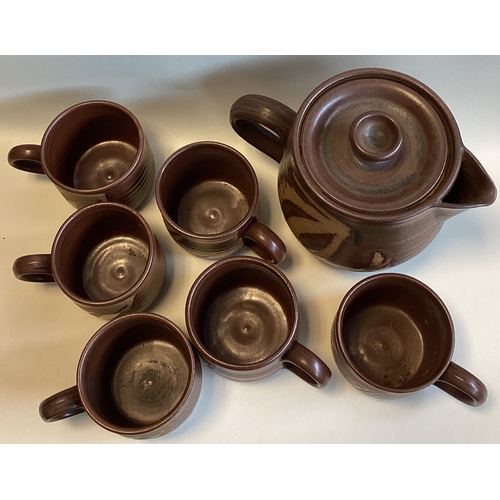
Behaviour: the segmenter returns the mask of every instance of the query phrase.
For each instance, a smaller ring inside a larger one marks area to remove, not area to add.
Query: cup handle
[[[438,380],[433,384],[465,404],[476,407],[481,405],[487,400],[487,388],[478,378],[457,364],[451,361],[448,367]]]
[[[50,254],[35,254],[33,255],[28,255],[17,258],[13,265],[13,272],[17,279],[30,282],[54,282],[55,280],[52,273],[51,264],[51,258]]]
[[[259,95],[251,94],[240,97],[230,108],[230,122],[234,130],[244,139],[280,164],[286,143],[296,115],[294,111],[285,105],[271,98]]]
[[[311,385],[317,388],[322,388],[326,386],[332,375],[330,370],[326,364],[315,354],[297,341],[291,347],[284,356],[284,367]]]
[[[41,160],[41,149],[40,145],[28,144],[24,144],[13,147],[8,154],[8,161],[10,165],[17,169],[29,172],[41,174],[45,173],[42,167]]]
[[[280,263],[285,258],[286,252],[286,247],[284,243],[277,234],[268,227],[260,222],[258,219],[254,218],[248,227],[247,227],[242,236],[244,244],[252,250],[259,256],[276,264]]]
[[[41,402],[39,409],[39,413],[42,419],[46,422],[54,422],[85,412],[76,385],[65,390],[59,392]]]

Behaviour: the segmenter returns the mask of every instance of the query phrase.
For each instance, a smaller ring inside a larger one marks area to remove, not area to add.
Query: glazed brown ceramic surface
[[[249,381],[262,379],[285,367],[313,386],[321,388],[327,384],[331,376],[331,372],[324,362],[308,349],[298,342],[299,330],[299,309],[296,294],[289,280],[273,265],[255,257],[229,257],[213,264],[200,275],[189,292],[186,307],[186,323],[189,335],[195,347],[208,366],[227,378],[239,381]]]
[[[436,236],[446,219],[467,209],[492,204],[496,197],[496,188],[480,163],[463,145],[457,125],[448,107],[432,90],[410,76],[384,69],[359,69],[343,73],[324,82],[308,96],[297,113],[274,99],[257,95],[246,95],[235,101],[230,112],[231,124],[238,134],[279,163],[278,189],[282,211],[293,233],[308,250],[329,264],[352,270],[372,271],[401,263],[420,253]]]
[[[286,248],[283,242],[273,231],[258,220],[259,204],[259,189],[256,175],[250,164],[239,152],[224,144],[213,142],[198,142],[183,147],[168,158],[162,167],[156,182],[156,199],[166,227],[176,242],[194,255],[207,258],[224,257],[234,252],[245,245],[262,257],[275,263],[282,262],[286,253]]]
[[[40,145],[27,144],[16,146],[9,151],[8,160],[11,165],[18,169],[47,175],[61,193],[74,207],[79,208],[101,201],[111,201],[123,203],[137,209],[145,200],[151,191],[154,180],[154,158],[142,128],[136,117],[128,110],[122,106],[108,101],[87,101],[72,106],[56,117],[46,130]]]
[[[111,321],[95,333],[82,352],[78,366],[76,385],[49,397],[40,404],[40,416],[47,422],[57,421],[85,411],[98,424],[106,430],[131,438],[154,438],[172,431],[187,419],[195,408],[201,390],[202,374],[199,357],[181,330],[169,320],[155,314],[142,313],[124,316]]]
[[[363,280],[354,286],[342,300],[332,330],[332,347],[335,360],[342,374],[357,388],[371,395],[384,398],[394,398],[412,393],[433,384],[464,403],[473,406],[478,406],[484,403],[487,397],[487,389],[479,379],[451,360],[454,346],[454,326],[449,312],[439,297],[428,287],[414,278],[398,274],[381,274]]]
[[[105,202],[89,206],[76,212],[65,221],[56,235],[50,254],[27,255],[16,259],[12,269],[17,278],[25,281],[40,282],[56,281],[64,293],[83,309],[95,315],[109,317],[127,312],[144,310],[152,304],[162,289],[166,274],[166,260],[161,245],[143,217],[133,209],[122,204]]]

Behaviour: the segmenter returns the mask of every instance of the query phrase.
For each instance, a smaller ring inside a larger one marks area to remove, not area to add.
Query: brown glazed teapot
[[[276,100],[261,95],[245,95],[234,103],[230,111],[230,123],[240,136],[279,163],[278,189],[281,207],[287,223],[302,245],[315,255],[330,264],[350,270],[371,271],[399,264],[418,254],[433,240],[447,219],[467,209],[492,204],[496,197],[495,185],[476,158],[464,147],[456,121],[446,104],[431,89],[412,77],[388,69],[356,69],[339,74],[318,86],[305,100],[297,113]]]

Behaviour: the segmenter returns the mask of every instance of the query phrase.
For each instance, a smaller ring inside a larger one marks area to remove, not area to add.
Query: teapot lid
[[[304,103],[298,114],[299,119],[294,133],[298,135],[299,154],[307,179],[314,190],[326,196],[329,200],[356,211],[378,213],[405,210],[427,199],[430,193],[440,192],[458,169],[462,148],[458,127],[451,113],[442,100],[431,90],[420,82],[404,74],[385,69],[361,69],[343,73],[319,86]]]

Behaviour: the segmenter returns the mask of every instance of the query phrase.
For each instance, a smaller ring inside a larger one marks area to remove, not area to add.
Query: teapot
[[[296,112],[275,99],[255,94],[244,95],[234,102],[230,110],[230,124],[241,137],[280,164],[278,175],[278,191],[281,209],[292,232],[304,247],[317,257],[334,266],[355,271],[375,271],[405,262],[425,249],[437,235],[446,220],[470,208],[492,205],[496,198],[496,187],[478,160],[463,144],[458,126],[449,108],[433,90],[411,76],[388,69],[363,68],[346,71],[323,82],[308,96]]]

